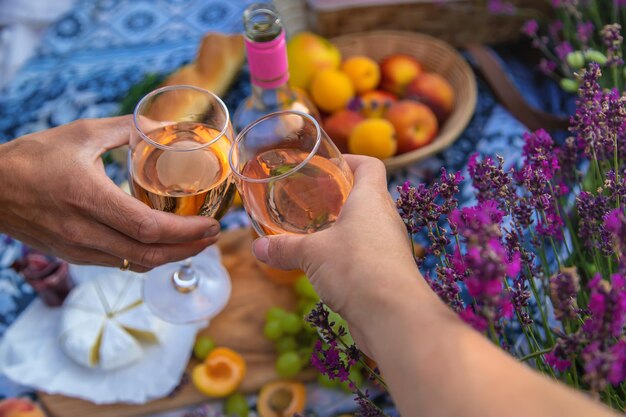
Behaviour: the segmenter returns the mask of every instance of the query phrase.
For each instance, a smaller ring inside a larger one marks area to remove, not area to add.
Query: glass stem
[[[197,287],[199,280],[192,265],[191,258],[188,258],[181,264],[179,269],[172,275],[172,281],[176,290],[184,293],[192,291]]]

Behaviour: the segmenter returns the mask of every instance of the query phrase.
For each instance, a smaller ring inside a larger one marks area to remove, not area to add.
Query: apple
[[[342,153],[348,152],[348,138],[354,127],[361,122],[364,118],[359,112],[346,109],[335,112],[326,118],[323,123],[323,128],[333,141]]]
[[[430,143],[436,137],[438,130],[438,124],[436,116],[430,108],[425,104],[409,100],[402,100],[392,105],[387,112],[385,118],[391,122],[395,129],[398,145],[398,153],[403,153],[417,149]]]
[[[428,105],[435,113],[440,124],[447,119],[454,109],[455,95],[454,91],[450,83],[441,75],[434,73],[423,73],[410,83],[406,92],[407,97],[413,98]]]
[[[0,401],[0,417],[45,417],[45,415],[41,409],[27,398],[9,398],[4,400]]]
[[[387,56],[380,64],[381,76],[381,88],[386,91],[390,92],[400,97],[404,96],[407,86],[423,72],[422,65],[414,58],[408,55],[398,54]]]
[[[370,118],[378,118],[383,117],[388,108],[395,102],[397,101],[396,97],[392,94],[385,91],[376,90],[368,92],[362,94],[358,97],[356,106],[363,116]],[[349,107],[353,107],[351,104]]]

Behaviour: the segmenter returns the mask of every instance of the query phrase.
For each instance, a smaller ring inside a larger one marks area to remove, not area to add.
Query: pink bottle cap
[[[259,87],[270,89],[276,88],[287,82],[289,78],[285,34],[282,30],[278,37],[268,42],[255,42],[245,38],[249,68],[252,82]]]

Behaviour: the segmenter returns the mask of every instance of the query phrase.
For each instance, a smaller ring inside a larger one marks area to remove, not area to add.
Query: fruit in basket
[[[437,117],[439,123],[443,123],[453,111],[454,107],[455,96],[454,91],[450,83],[441,75],[434,73],[423,73],[409,84],[406,93],[407,97],[413,98],[428,105],[433,110]]]
[[[394,94],[400,97],[404,95],[407,86],[423,72],[421,64],[412,56],[401,54],[395,54],[387,57],[380,62],[381,78],[381,88]]]
[[[311,85],[311,95],[316,105],[322,110],[327,112],[331,112],[342,109],[347,105],[354,95],[354,88],[350,79],[347,75],[340,71],[335,69],[324,69],[316,74]]]
[[[246,365],[245,361],[241,355],[231,349],[220,347],[212,350],[206,358],[203,363],[195,366],[192,371],[192,380],[195,387],[204,394],[210,397],[218,398],[227,396],[235,392],[241,383],[246,373]]]
[[[45,415],[39,407],[28,398],[8,398],[0,401],[0,417],[45,417]]]
[[[350,134],[348,144],[348,148],[350,153],[372,156],[380,159],[384,159],[392,156],[396,153],[397,145],[394,127],[388,120],[374,118],[367,119],[357,125]]]
[[[306,388],[302,383],[294,381],[276,381],[265,385],[261,388],[257,402],[257,411],[261,417],[283,417],[292,416],[297,413],[302,413],[306,405]]]
[[[325,118],[323,125],[324,130],[330,137],[341,152],[347,152],[347,144],[350,133],[357,124],[364,120],[364,117],[358,112],[346,109],[342,109]]]
[[[288,61],[290,72],[290,84],[297,87],[307,90],[311,83],[315,74],[324,69],[338,69],[341,62],[341,54],[336,46],[326,39],[310,32],[300,32],[292,37],[287,44]]]
[[[380,69],[377,63],[369,57],[363,56],[354,56],[345,60],[340,69],[352,80],[356,93],[359,94],[375,89],[378,85],[380,80]]]
[[[403,100],[392,105],[387,112],[385,116],[395,129],[397,140],[398,153],[403,153],[417,149],[431,142],[435,137],[438,131],[438,124],[436,116],[427,105],[410,100]]]
[[[397,101],[396,97],[392,94],[388,92],[380,90],[374,90],[363,94],[357,98],[358,101],[357,106],[362,115],[371,118],[382,118],[390,106]]]

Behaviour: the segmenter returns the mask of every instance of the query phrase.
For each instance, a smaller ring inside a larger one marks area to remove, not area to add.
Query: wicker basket
[[[511,15],[494,13],[489,11],[485,0],[311,0],[273,0],[284,20],[288,33],[292,34],[302,30],[310,30],[327,37],[334,37],[354,33],[376,30],[400,30],[415,31],[437,37],[455,46],[462,46],[473,43],[497,43],[520,39],[522,26],[525,20],[546,15],[550,10],[549,2],[542,0],[511,0],[517,8],[516,13]]]
[[[411,55],[420,61],[424,66],[426,70],[438,73],[447,79],[451,84],[455,92],[455,105],[454,110],[440,130],[438,136],[430,144],[416,150],[384,160],[388,170],[393,170],[415,162],[437,153],[451,145],[463,131],[473,114],[477,97],[476,82],[471,68],[457,51],[446,43],[430,36],[410,32],[392,31],[378,31],[368,33],[348,35],[332,39],[345,57],[353,55],[364,55],[378,61],[391,54],[400,53]]]

